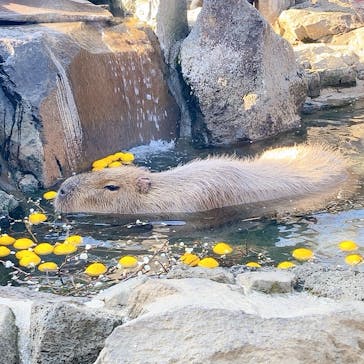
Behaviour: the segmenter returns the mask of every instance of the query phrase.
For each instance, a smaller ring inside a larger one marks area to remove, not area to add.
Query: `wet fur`
[[[81,174],[69,178],[60,187],[65,193],[56,198],[55,209],[62,212],[80,212],[134,214],[194,212],[210,210],[223,207],[308,196],[333,190],[337,192],[337,188],[348,178],[347,161],[337,152],[327,147],[316,145],[301,145],[293,147],[280,148],[268,151],[256,158],[240,159],[236,157],[211,157],[202,160],[198,159],[164,172],[152,173],[142,168],[128,166]],[[105,185],[115,185],[121,188],[117,191],[106,190]]]

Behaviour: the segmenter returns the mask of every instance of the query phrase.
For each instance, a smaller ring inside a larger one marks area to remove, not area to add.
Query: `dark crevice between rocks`
[[[58,158],[55,156],[55,160],[59,171],[61,177],[63,177],[64,176],[63,171],[62,165]]]
[[[202,148],[207,147],[211,145],[212,136],[210,131],[207,128],[206,124],[204,120],[204,116],[201,110],[198,98],[194,93],[190,86],[185,81],[182,74],[181,63],[176,61],[176,70],[178,74],[179,80],[181,86],[182,96],[185,101],[188,108],[189,113],[191,120],[191,141],[195,148]]]

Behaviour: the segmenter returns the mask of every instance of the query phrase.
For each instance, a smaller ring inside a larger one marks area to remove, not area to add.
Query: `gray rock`
[[[298,287],[296,288],[302,289],[318,296],[344,300],[353,300],[364,301],[364,273],[346,269],[344,268],[327,266],[316,263],[312,264],[307,263],[296,267],[291,271],[295,275],[298,282]]]
[[[258,5],[258,9],[259,11],[268,22],[272,25],[275,23],[279,16],[282,12],[283,11],[290,8],[291,6],[295,5],[295,1],[293,0],[268,0],[264,1],[260,1]]]
[[[4,304],[11,308],[15,315],[18,328],[19,355],[21,363],[53,364],[89,363],[96,359],[98,352],[102,349],[105,338],[111,333],[114,327],[122,323],[122,316],[117,312],[112,312],[98,308],[87,302],[86,298],[64,297],[30,290],[25,288],[5,287],[0,287],[0,304]]]
[[[92,301],[101,301],[105,308],[109,309],[120,310],[124,308],[127,304],[131,294],[133,290],[140,285],[147,281],[147,277],[137,277],[128,280],[124,282],[119,283],[105,290],[94,297]]]
[[[334,87],[336,86],[340,87],[356,86],[356,73],[354,69],[350,67],[343,67],[345,68],[333,69],[327,69],[319,70],[321,88],[332,86]]]
[[[292,43],[299,41],[308,42],[316,41],[325,37],[348,32],[364,25],[358,17],[354,10],[349,6],[341,6],[329,1],[321,1],[315,6],[309,6],[313,3],[307,2],[309,7],[297,9],[289,9],[282,12],[278,19],[280,34],[286,39]]]
[[[121,149],[127,149],[135,145],[148,143],[153,139],[171,140],[175,137],[179,111],[167,85],[167,69],[161,58],[158,40],[146,29],[130,23],[115,25],[73,22],[57,24],[8,27],[2,27],[0,38],[0,56],[2,60],[0,80],[0,117],[2,121],[0,128],[0,143],[10,171],[13,175],[18,171],[24,174],[31,174],[44,186],[52,185],[58,178],[68,176],[75,172],[89,168],[92,161]]]
[[[307,95],[310,97],[314,98],[320,96],[321,83],[320,82],[320,76],[319,72],[307,72],[306,71],[305,76],[307,80]]]
[[[224,308],[209,309],[190,306],[178,308],[174,311],[160,312],[153,315],[146,315],[118,327],[107,340],[95,364],[136,363],[179,363],[183,364],[212,363],[262,363],[279,364],[298,363],[302,364],[323,363],[364,363],[362,352],[362,340],[364,332],[364,314],[356,311],[326,315],[317,315],[306,317],[278,318],[263,318]]]
[[[199,267],[190,267],[186,265],[177,265],[172,268],[168,273],[166,277],[169,279],[173,279],[196,278],[202,278],[211,280],[216,282],[230,284],[234,284],[235,280],[233,274],[223,268],[208,269]]]
[[[22,176],[18,182],[19,189],[24,193],[27,194],[31,194],[35,192],[40,188],[39,183],[37,179],[32,175],[31,174],[27,174],[23,176]]]
[[[181,51],[181,66],[184,79],[191,89],[192,95],[191,104],[194,110],[199,110],[194,118],[193,133],[196,140],[206,144],[217,145],[233,143],[241,141],[262,139],[299,125],[298,111],[306,96],[306,83],[298,70],[293,52],[289,44],[274,33],[272,29],[253,7],[246,1],[226,0],[223,4],[217,0],[206,0],[194,27],[188,37],[183,41]]]
[[[88,1],[84,0],[59,0],[55,1],[43,0],[32,0],[31,2],[28,0],[14,0],[9,3],[0,5],[0,24],[19,23],[45,23],[79,21],[97,21],[109,20],[113,17],[108,11],[92,4]]]
[[[122,321],[120,316],[112,313],[88,308],[79,305],[60,302],[46,307],[37,307],[33,309],[31,334],[32,346],[31,350],[32,358],[32,363],[42,364],[79,363],[91,363],[97,358],[98,354],[104,345],[104,341],[111,333],[116,326],[120,325]]]
[[[136,17],[151,26],[157,36],[166,60],[168,61],[171,47],[178,41],[185,38],[188,34],[187,11],[187,5],[186,1],[174,0],[118,0],[122,5],[123,11]]]
[[[19,202],[17,201],[13,195],[10,195],[5,192],[1,190],[0,191],[0,215],[3,214],[7,215],[12,211],[19,206]]]
[[[270,271],[268,272],[249,272],[237,275],[236,279],[236,283],[243,288],[246,294],[253,290],[258,291],[269,294],[280,293],[290,293],[293,291],[293,287],[295,279],[295,277],[292,273],[288,272],[276,271]]]
[[[17,327],[15,323],[15,318],[13,313],[9,307],[2,305],[0,305],[0,347],[1,353],[0,360],[0,364],[17,364],[18,362],[17,332]]]

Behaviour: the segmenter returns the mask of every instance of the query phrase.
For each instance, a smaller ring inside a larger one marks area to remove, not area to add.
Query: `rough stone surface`
[[[361,80],[357,80],[357,86],[348,88],[343,92],[335,88],[325,88],[320,91],[320,96],[316,97],[315,99],[307,98],[302,111],[308,114],[321,110],[325,110],[335,108],[346,106],[353,104],[358,101],[364,100],[364,82]]]
[[[38,180],[31,174],[26,174],[19,179],[18,184],[19,188],[22,192],[26,194],[30,194],[35,192],[40,188]]]
[[[113,16],[106,10],[94,5],[88,1],[84,0],[59,0],[55,1],[49,0],[13,0],[10,2],[4,0],[0,6],[0,24],[19,23],[48,23],[59,22],[82,21],[110,20]]]
[[[73,172],[88,168],[92,161],[108,154],[140,144],[148,143],[153,139],[172,140],[175,136],[179,113],[178,107],[169,92],[167,84],[167,69],[161,58],[159,45],[153,33],[133,24],[126,22],[118,25],[110,26],[93,23],[69,23],[12,27],[1,28],[0,45],[1,68],[0,79],[0,117],[3,121],[0,128],[0,146],[11,173],[32,174],[44,187],[53,184],[57,178],[68,176]]]
[[[282,11],[288,9],[292,6],[296,4],[294,0],[267,0],[265,1],[259,1],[258,5],[258,9],[259,11],[268,22],[272,25],[275,23]]]
[[[129,299],[132,291],[136,289],[136,287],[146,282],[147,278],[145,277],[137,277],[121,283],[115,285],[103,291],[93,298],[93,301],[101,301],[106,309],[122,309],[126,306]]]
[[[94,361],[102,347],[105,339],[117,325],[121,324],[122,316],[116,311],[112,312],[90,305],[86,306],[87,298],[65,297],[30,290],[25,288],[7,287],[0,287],[0,303],[9,307],[14,313],[19,331],[18,335],[19,355],[21,363],[58,364],[90,363]]]
[[[315,41],[325,37],[348,32],[363,25],[355,11],[349,6],[344,6],[331,3],[327,1],[306,8],[296,9],[289,9],[282,12],[278,19],[280,34],[286,39],[292,43],[299,41]]]
[[[121,2],[125,12],[133,15],[139,19],[149,24],[156,33],[165,57],[168,61],[170,49],[176,42],[186,37],[188,33],[187,12],[187,5],[186,1],[174,0],[122,0]]]
[[[299,288],[308,291],[314,295],[336,299],[345,300],[353,300],[364,301],[364,273],[335,267],[326,266],[315,263],[316,264],[305,264],[295,267],[291,272],[297,276]]]
[[[19,206],[19,203],[13,195],[10,195],[5,192],[1,190],[0,191],[0,216],[1,214],[5,214],[7,215],[12,211]]]
[[[179,265],[175,266],[168,272],[167,277],[169,279],[197,278],[203,278],[211,280],[216,282],[229,284],[233,284],[235,281],[233,274],[229,272],[223,268],[209,269],[197,267],[190,267],[186,265]]]
[[[237,275],[236,280],[237,284],[243,288],[245,293],[248,293],[253,290],[259,291],[265,293],[271,294],[278,293],[289,293],[293,291],[293,288],[295,276],[289,272],[272,271],[270,272],[253,272],[245,273]]]
[[[320,84],[320,74],[317,72],[307,72],[306,71],[305,76],[307,80],[307,92],[308,96],[314,98],[314,97],[318,97],[320,94],[321,85]]]
[[[363,363],[364,305],[360,302],[350,302],[340,303],[324,298],[315,298],[304,293],[272,296],[254,292],[246,296],[231,286],[203,279],[151,280],[137,288],[139,294],[129,303],[133,308],[137,302],[139,306],[138,314],[125,324],[116,328],[107,340],[95,364],[128,363],[203,363],[264,363],[269,357],[269,363],[315,363],[348,362]],[[316,349],[307,351],[307,347]],[[165,293],[158,297],[158,292]]]
[[[293,52],[288,43],[276,35],[268,24],[246,0],[235,1],[231,0],[225,1],[223,5],[217,0],[206,0],[196,23],[188,37],[183,41],[181,52],[181,62],[183,77],[191,89],[195,100],[192,110],[199,110],[194,118],[193,133],[196,141],[205,144],[217,145],[233,143],[246,140],[259,140],[299,125],[298,111],[306,95],[306,85],[302,76],[298,71]]]
[[[79,363],[92,363],[97,357],[99,352],[103,347],[104,341],[111,333],[115,327],[121,324],[121,317],[115,314],[88,308],[79,305],[67,303],[57,303],[47,307],[37,307],[33,309],[32,316],[33,325],[31,331],[32,349],[31,347],[32,362],[40,364]]]
[[[15,322],[15,318],[13,313],[9,307],[2,305],[0,305],[0,347],[1,353],[0,360],[0,364],[17,364],[18,362],[17,334],[17,328]]]
[[[364,64],[364,24],[363,27],[359,28],[347,33],[338,35],[333,37],[330,41],[330,45],[336,45],[347,46],[348,50],[349,51],[354,53],[358,56],[360,61]]]

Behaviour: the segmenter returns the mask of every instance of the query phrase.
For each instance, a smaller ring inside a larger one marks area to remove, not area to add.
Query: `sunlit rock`
[[[145,362],[146,357],[157,363],[242,363],[265,363],[269,357],[269,363],[299,363],[308,364],[320,362],[360,362],[362,358],[361,340],[364,328],[364,309],[361,302],[337,302],[329,299],[314,297],[304,293],[298,294],[270,295],[254,292],[244,295],[239,287],[213,282],[206,279],[182,279],[178,280],[151,280],[136,288],[137,295],[129,300],[130,307],[138,307],[137,315],[129,318],[126,323],[116,328],[106,340],[105,345],[95,364],[132,363]],[[313,345],[311,350],[307,350],[307,343]]]
[[[259,291],[265,293],[289,293],[293,291],[294,277],[292,273],[288,272],[274,271],[268,272],[249,272],[237,275],[236,280],[237,284],[243,288],[245,293],[247,293],[253,290]]]
[[[0,5],[0,24],[18,23],[45,23],[60,22],[81,21],[110,20],[112,17],[111,13],[104,9],[84,0],[59,0],[55,1],[43,0],[14,0],[10,1],[2,1]]]
[[[280,34],[286,39],[292,43],[299,41],[315,41],[325,37],[348,32],[359,27],[363,26],[361,19],[348,1],[326,1],[319,1],[314,4],[309,1],[305,2],[300,8],[294,8],[283,11],[278,19]]]
[[[191,89],[193,109],[195,116],[192,128],[195,140],[201,143],[216,145],[233,143],[241,141],[262,139],[299,125],[299,109],[306,96],[306,84],[298,70],[293,52],[289,44],[274,33],[270,26],[246,0],[221,2],[216,0],[206,0],[196,23],[188,37],[183,42],[181,52],[181,62],[183,77]]]
[[[166,59],[168,60],[170,49],[176,42],[186,37],[188,32],[187,17],[187,6],[186,1],[174,0],[118,0],[126,14],[134,15],[137,18],[147,23],[154,31],[157,36]]]
[[[282,11],[287,9],[294,5],[295,5],[295,0],[267,0],[265,1],[259,1],[258,4],[258,9],[259,11],[266,20],[273,26],[275,22],[278,18]]]
[[[0,128],[0,143],[11,172],[31,172],[38,181],[45,186],[51,185],[59,177],[67,176],[76,171],[88,168],[92,161],[108,154],[156,139],[169,140],[175,138],[179,111],[168,89],[166,81],[166,68],[161,58],[158,42],[154,36],[131,22],[108,27],[97,23],[76,23],[67,23],[1,28],[0,55],[2,60],[0,84],[0,117],[3,121]]]

